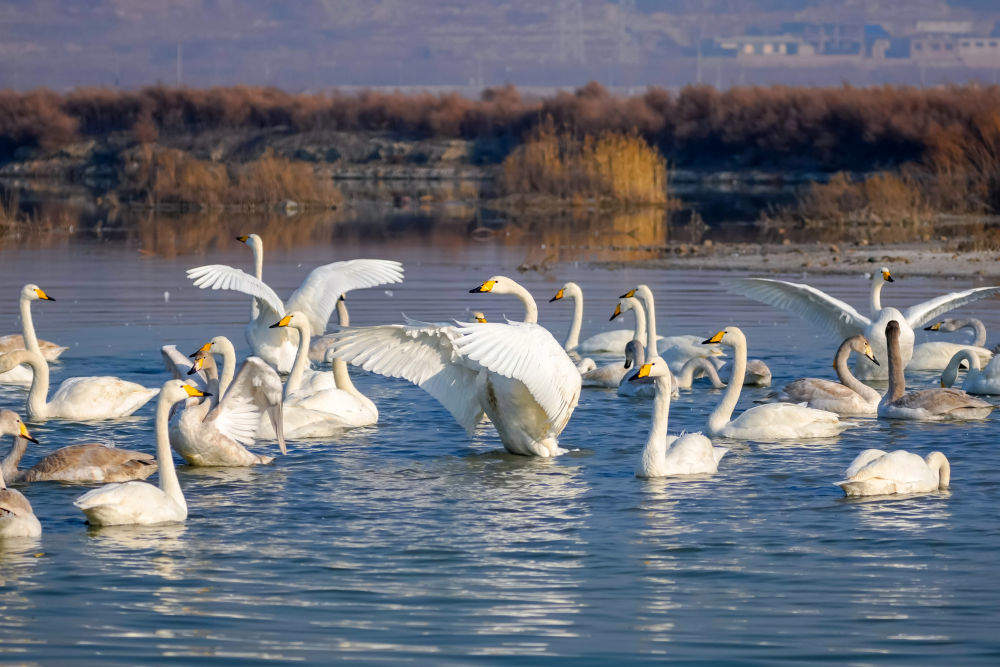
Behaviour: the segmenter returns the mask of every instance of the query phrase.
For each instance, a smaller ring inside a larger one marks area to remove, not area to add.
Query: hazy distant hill
[[[1000,18],[996,0],[859,0],[820,2],[809,0],[550,0],[297,0],[289,3],[258,0],[8,0],[0,6],[0,85],[7,87],[133,86],[158,82],[200,86],[242,83],[275,85],[294,90],[342,86],[464,86],[472,88],[509,81],[524,86],[566,86],[596,79],[613,86],[676,85],[698,79],[721,85],[773,81],[834,83],[844,78],[860,83],[913,77],[915,70],[889,75],[841,67],[824,73],[787,73],[729,67],[728,63],[702,69],[694,57],[698,42],[707,38],[769,29],[789,21],[857,21],[879,23],[895,31],[921,20],[967,20],[990,25]]]

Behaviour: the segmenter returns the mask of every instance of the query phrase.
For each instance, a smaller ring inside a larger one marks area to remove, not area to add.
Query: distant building
[[[738,58],[781,57],[808,55],[813,55],[815,52],[812,46],[800,39],[787,35],[745,35],[735,37],[718,39],[715,44],[720,54]]]

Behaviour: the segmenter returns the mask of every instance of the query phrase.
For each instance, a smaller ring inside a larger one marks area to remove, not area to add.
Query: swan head
[[[612,321],[626,312],[636,310],[640,305],[637,299],[633,297],[628,297],[622,296],[617,304],[615,309],[609,319],[609,321]]]
[[[619,296],[620,299],[633,298],[638,296],[647,297],[652,295],[652,292],[648,286],[644,284],[640,284]]]
[[[578,298],[583,294],[580,288],[575,282],[567,282],[561,287],[549,301],[552,302],[560,300],[567,297],[573,297]]]
[[[487,323],[486,317],[484,313],[480,311],[476,311],[471,314],[477,323]]]
[[[865,337],[859,334],[850,338],[850,349],[864,356],[877,366],[880,365],[878,361],[874,356],[870,343]],[[835,362],[833,366],[837,366]]]
[[[18,415],[18,414],[10,410],[0,410],[0,434],[5,435],[10,435],[23,438],[33,443],[38,444],[38,440],[31,436],[25,425]]]
[[[647,383],[658,377],[665,377],[670,373],[668,365],[660,358],[643,364],[633,373],[628,378],[628,382]]]
[[[22,288],[21,297],[30,300],[42,300],[55,301],[55,299],[47,294],[47,293],[35,284],[27,284]]]
[[[308,321],[305,315],[299,311],[294,311],[285,315],[277,322],[269,326],[269,328],[277,328],[286,327],[301,328],[307,325]]]
[[[708,345],[715,344],[720,344],[732,347],[736,345],[738,340],[745,342],[745,336],[739,328],[734,326],[728,326],[702,342],[702,344]]]
[[[160,395],[161,399],[166,401],[171,404],[185,400],[192,397],[198,397],[211,396],[211,393],[202,391],[192,385],[180,380],[171,380],[163,384]]]
[[[477,287],[469,290],[470,293],[517,294],[523,289],[514,281],[507,277],[498,275],[489,278]]]
[[[880,270],[880,277],[882,281],[890,283],[895,282],[888,268],[883,266]]]
[[[625,355],[624,368],[627,369],[631,368],[639,358],[644,356],[644,351],[641,343],[637,340],[634,339],[627,342],[624,353]]]
[[[236,241],[237,240],[243,243],[252,248],[261,246],[261,238],[256,234],[250,234],[248,235],[243,235],[236,237]]]
[[[924,328],[925,331],[948,332],[953,332],[963,328],[966,324],[968,320],[952,319],[944,319]]]

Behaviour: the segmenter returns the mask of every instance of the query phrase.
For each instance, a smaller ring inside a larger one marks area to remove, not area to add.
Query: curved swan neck
[[[583,298],[582,291],[577,287],[568,294],[573,299],[574,305],[573,315],[570,327],[564,344],[564,348],[567,352],[573,350],[579,346],[579,337],[582,326],[583,310]]]
[[[747,346],[744,334],[733,335],[733,369],[725,393],[714,411],[709,415],[708,428],[710,432],[717,433],[730,421],[734,410],[738,402],[745,377],[747,361]]]
[[[647,321],[647,338],[646,345],[649,347],[655,347],[657,342],[655,304],[653,295],[650,289],[646,286],[642,285],[637,290],[641,297],[645,307],[645,314]]]
[[[299,331],[299,340],[294,363],[285,386],[285,397],[297,391],[301,386],[305,370],[308,363],[308,351],[311,335],[311,327],[308,321],[305,317],[300,317],[298,323],[292,326]]]
[[[937,451],[929,453],[925,460],[928,466],[938,474],[938,488],[947,488],[950,484],[950,464],[943,453]]]
[[[28,441],[21,437],[14,435],[12,444],[8,453],[0,463],[0,471],[5,479],[10,479],[13,481],[17,478],[18,467],[26,451]]]
[[[848,366],[848,359],[852,350],[850,340],[845,340],[840,346],[836,352],[833,365],[837,376],[841,384],[847,387],[859,395],[869,400],[882,398],[876,390],[861,382],[853,375]]]
[[[47,411],[47,396],[49,388],[49,369],[47,363],[41,355],[29,350],[16,350],[6,355],[15,361],[15,365],[26,364],[32,369],[33,375],[31,384],[29,388],[26,405],[29,418],[45,418]]]
[[[959,328],[968,328],[973,330],[975,337],[972,345],[981,347],[985,345],[987,337],[986,329],[984,324],[981,320],[974,318],[968,318],[970,319],[961,320],[956,323]]]
[[[155,419],[157,454],[157,458],[159,469],[159,488],[179,504],[186,508],[186,504],[175,469],[169,439],[168,424],[171,408],[173,403],[165,396],[165,392],[161,391],[157,404]]]
[[[513,286],[511,293],[517,296],[522,302],[525,308],[524,323],[537,323],[538,317],[538,312],[536,303],[529,291],[522,286],[514,281],[510,281]]]
[[[700,370],[709,378],[714,388],[718,389],[726,386],[719,376],[716,368],[707,358],[699,357],[694,357],[685,362],[678,376],[675,378],[679,387],[684,388],[690,388],[694,378],[694,373]]]
[[[645,310],[642,304],[637,301],[634,305],[632,309],[635,318],[634,337],[644,348],[648,345],[647,332],[647,319]]]
[[[257,280],[262,280],[263,253],[262,242],[258,237],[251,247],[254,259],[254,274]],[[255,297],[252,299],[251,314],[252,319],[256,319],[260,312],[260,301]]]
[[[22,334],[26,349],[31,351],[38,355],[42,355],[33,323],[30,304],[31,300],[22,295],[19,300],[20,313],[22,322]]]
[[[670,378],[666,376],[659,376],[654,379],[655,391],[654,395],[651,427],[642,457],[645,467],[649,467],[654,461],[659,461],[665,456],[671,391]]]
[[[887,333],[887,352],[889,368],[889,387],[886,399],[889,403],[897,400],[904,395],[906,389],[905,380],[904,367],[901,355],[899,341],[899,330],[895,329]]]
[[[219,374],[219,381],[218,392],[219,400],[224,396],[232,382],[235,375],[236,357],[235,349],[231,341],[221,336],[217,341],[223,361],[221,370]]]
[[[942,373],[941,380],[942,387],[949,387],[953,386],[957,379],[962,360],[968,363],[970,372],[974,370],[978,371],[982,369],[978,356],[974,354],[969,350],[963,349],[956,353],[951,359]]]
[[[870,297],[870,307],[872,315],[876,315],[882,310],[881,301],[881,292],[885,282],[881,272],[879,271],[874,275]]]
[[[340,358],[334,358],[331,363],[335,384],[338,389],[357,395],[361,393],[354,386],[349,374],[347,363]],[[349,326],[350,322],[345,300],[338,300],[337,305],[338,321],[341,326]]]

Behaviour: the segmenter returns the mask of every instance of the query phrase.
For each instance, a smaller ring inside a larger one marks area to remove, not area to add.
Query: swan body
[[[772,380],[772,374],[770,369],[764,361],[759,359],[748,359],[747,364],[744,382],[744,386],[763,387],[770,387]],[[709,360],[717,370],[719,375],[724,383],[728,383],[732,372],[732,365],[727,361],[717,357],[710,357]]]
[[[323,333],[339,296],[351,290],[401,282],[403,277],[402,265],[395,261],[363,259],[336,262],[315,268],[285,303],[261,278],[263,247],[259,235],[239,237],[253,249],[255,260],[255,276],[225,265],[208,265],[187,270],[187,274],[196,287],[241,291],[254,297],[251,312],[251,319],[246,329],[246,336],[254,354],[273,366],[281,373],[289,373],[296,357],[297,346],[293,330],[270,328],[286,312],[299,311],[309,318],[312,332]]]
[[[655,388],[652,383],[634,382],[628,382],[628,372],[618,385],[617,395],[627,397],[655,397]],[[638,340],[634,339],[626,345],[624,369],[638,368],[645,363],[646,357],[644,348]],[[671,398],[679,398],[679,385],[671,376]]]
[[[46,341],[37,339],[30,308],[31,302],[37,300],[56,301],[37,285],[27,284],[21,290],[19,297],[19,305],[22,327],[22,333],[0,337],[0,356],[14,351],[27,349],[40,355],[47,361],[54,361],[68,348]],[[29,368],[22,366],[18,366],[0,374],[0,384],[10,384],[27,386],[31,384],[33,375]]]
[[[691,389],[695,376],[700,377],[707,377],[709,381],[715,389],[720,389],[725,387],[726,383],[722,381],[714,364],[708,358],[697,357],[688,360],[684,365],[679,373],[675,377],[675,384],[683,389]]]
[[[178,380],[170,380],[164,384],[159,393],[155,417],[157,450],[157,459],[159,466],[159,486],[137,481],[108,484],[83,494],[74,501],[74,505],[82,511],[91,525],[99,526],[112,525],[150,525],[184,521],[187,517],[187,506],[176,473],[170,447],[168,429],[169,414],[173,405],[192,397],[206,396],[204,392]]]
[[[581,373],[582,387],[617,388],[627,372],[621,362],[614,362],[598,367],[594,367]]]
[[[684,434],[680,436],[667,435],[671,389],[671,374],[664,360],[655,358],[641,366],[629,376],[629,382],[640,382],[647,378],[652,378],[655,389],[652,423],[648,438],[635,472],[637,478],[650,478],[680,475],[711,474],[717,472],[718,463],[727,452],[727,448],[713,446],[710,440],[700,433]]]
[[[971,344],[960,344],[943,341],[934,341],[923,343],[914,347],[913,353],[910,361],[907,365],[907,369],[916,370],[943,370],[957,353],[966,350],[974,354],[978,357],[981,366],[989,363],[993,356],[992,351],[984,347],[986,340],[986,332],[984,323],[978,319],[970,318],[968,319],[946,319],[924,328],[928,331],[935,331],[952,332],[964,328],[971,328],[975,333],[975,341]]]
[[[273,421],[281,453],[286,453],[283,432],[281,428],[282,382],[276,371],[258,357],[247,357],[238,373],[234,373],[236,363],[235,348],[227,338],[218,335],[196,353],[196,361],[191,372],[198,372],[207,364],[214,376],[213,351],[224,357],[221,378],[214,380],[218,400],[189,398],[183,409],[171,423],[170,436],[171,446],[190,464],[196,466],[231,466],[238,467],[272,463],[275,457],[256,454],[246,448],[253,443],[262,415]]]
[[[932,452],[924,458],[904,450],[897,450],[890,453],[876,449],[868,449],[859,454],[852,462],[845,473],[845,479],[835,483],[842,488],[846,496],[862,496],[923,493],[949,488],[950,480],[950,464],[942,452]]]
[[[835,356],[834,365],[839,382],[818,378],[802,378],[785,385],[780,391],[768,396],[781,402],[804,404],[810,407],[835,413],[842,416],[854,416],[875,415],[882,396],[879,392],[856,379],[847,366],[847,361],[852,351],[865,355],[868,359],[877,364],[870,345],[864,337],[859,334],[846,339],[840,346]]]
[[[879,404],[877,412],[879,417],[888,418],[927,421],[985,419],[993,409],[993,405],[957,389],[947,388],[906,391],[903,360],[900,349],[900,324],[894,320],[887,323],[884,335],[888,344],[889,389]]]
[[[19,491],[7,488],[5,479],[8,467],[6,459],[0,469],[0,540],[6,538],[37,537],[42,533],[41,525],[34,513],[30,503]],[[9,435],[14,437],[16,446],[20,440],[38,442],[29,433],[20,418],[11,411],[5,410],[0,413],[0,435]]]
[[[679,373],[684,365],[690,358],[720,356],[724,353],[717,345],[705,346],[699,336],[683,335],[664,337],[657,336],[655,302],[651,289],[644,283],[630,290],[619,298],[627,298],[638,297],[644,305],[647,327],[646,341],[657,341],[656,348],[660,357],[665,360],[674,374]],[[648,348],[651,344],[643,343]]]
[[[609,320],[613,320],[627,312],[632,312],[634,316],[634,328],[631,338],[623,349],[626,356],[626,364],[615,362],[599,367],[590,359],[586,359],[576,366],[581,370],[582,380],[582,386],[612,388],[624,385],[630,388],[635,387],[650,393],[642,394],[652,396],[652,384],[646,383],[626,383],[627,370],[633,362],[628,362],[630,345],[634,355],[636,349],[644,349],[647,333],[647,322],[642,304],[632,296],[620,299]]]
[[[496,429],[505,448],[511,453],[531,456],[550,457],[563,453],[557,440],[578,402],[581,385],[580,374],[564,349],[547,330],[537,324],[537,306],[528,291],[511,279],[503,276],[494,276],[470,292],[477,293],[512,294],[522,300],[526,313],[524,322],[449,324],[419,323],[411,320],[406,324],[347,329],[330,335],[335,341],[330,354],[351,364],[379,374],[407,379],[427,391],[445,407],[458,423],[471,433],[486,414]]]
[[[739,399],[745,374],[747,346],[745,336],[739,328],[730,326],[720,331],[705,342],[712,344],[719,343],[733,348],[733,376],[719,404],[709,417],[708,430],[710,436],[721,436],[735,439],[757,441],[769,441],[789,439],[831,437],[837,435],[849,426],[834,413],[789,403],[773,403],[755,406],[746,410],[736,419],[732,419],[732,414]]]
[[[952,386],[956,380],[960,365],[963,361],[968,364],[969,369],[962,384],[962,390],[969,394],[986,395],[1000,395],[1000,357],[994,357],[982,370],[980,356],[968,350],[960,350],[952,358],[942,374],[941,381],[941,386],[946,388]]]
[[[1000,292],[1000,287],[983,287],[943,295],[910,307],[904,313],[893,307],[881,307],[880,294],[884,283],[893,281],[888,269],[884,268],[873,275],[871,297],[872,315],[868,317],[861,314],[851,306],[811,286],[772,279],[748,278],[734,281],[728,286],[731,291],[797,315],[841,340],[857,334],[863,335],[870,343],[876,358],[884,358],[886,353],[885,328],[890,320],[900,322],[900,351],[904,365],[909,362],[913,353],[914,327],[921,326],[948,311]],[[863,358],[858,361],[855,371],[857,376],[866,379],[887,377],[887,369],[883,366],[875,366]]]
[[[579,337],[582,325],[583,311],[583,299],[582,290],[576,282],[566,282],[549,301],[553,302],[568,298],[572,299],[574,303],[574,312],[570,327],[563,348],[568,352],[623,354],[625,346],[633,337],[633,332],[627,329],[608,331],[592,336],[580,342]]]
[[[27,396],[27,413],[30,420],[59,419],[78,421],[121,418],[131,415],[158,393],[159,389],[153,389],[115,377],[106,376],[78,377],[65,379],[50,399],[46,399],[49,389],[49,367],[41,356],[29,350],[19,350],[0,357],[0,372],[22,363],[27,364],[33,371],[33,380]]]

